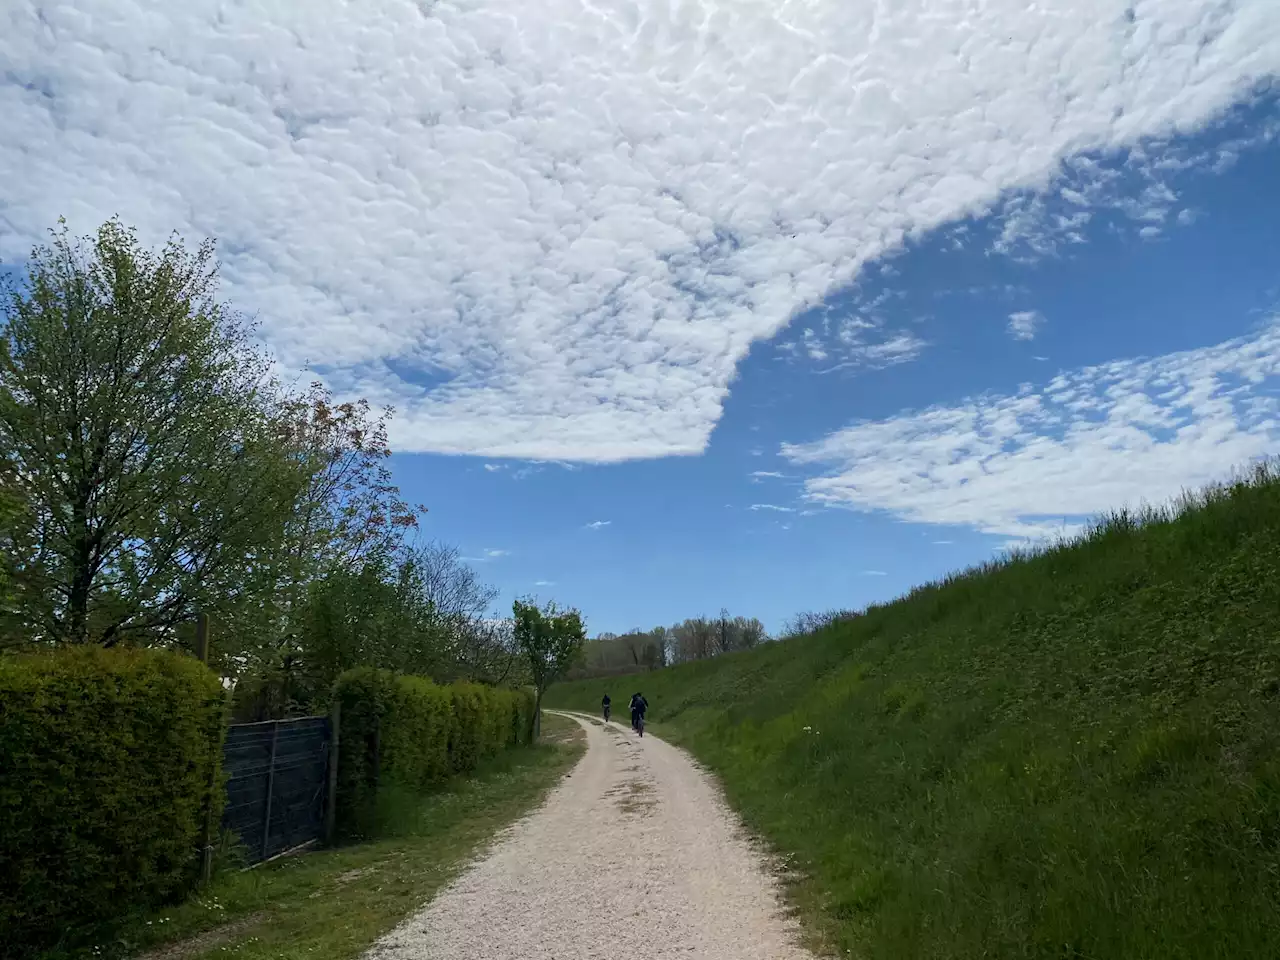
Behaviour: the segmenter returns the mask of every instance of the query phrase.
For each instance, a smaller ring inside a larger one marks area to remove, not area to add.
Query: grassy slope
[[[536,805],[584,751],[585,741],[578,725],[558,717],[544,718],[543,742],[535,747],[514,749],[484,763],[474,776],[456,779],[430,795],[399,795],[382,803],[383,827],[378,841],[289,857],[247,872],[223,872],[203,895],[134,924],[114,943],[90,949],[91,955],[150,950],[153,960],[192,960],[197,957],[286,958],[313,960],[345,960],[358,956],[377,938],[426,903],[500,830]]]
[[[878,958],[1280,958],[1280,480],[1265,475],[1211,494],[1172,518],[1114,517],[1080,544],[961,575],[814,636],[637,678],[565,684],[550,691],[547,704],[595,711],[605,686],[619,705],[639,686],[650,700],[654,731],[685,745],[721,776],[732,803],[799,869],[794,900],[819,942],[840,954]]]

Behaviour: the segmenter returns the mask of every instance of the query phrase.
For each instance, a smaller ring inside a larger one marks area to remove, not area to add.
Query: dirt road
[[[687,754],[649,735],[639,739],[627,727],[575,718],[586,728],[589,749],[579,764],[538,811],[513,826],[491,850],[421,912],[378,942],[368,960],[647,960],[813,960],[795,944],[792,927],[781,915],[775,888],[736,826],[713,781],[693,764]]]

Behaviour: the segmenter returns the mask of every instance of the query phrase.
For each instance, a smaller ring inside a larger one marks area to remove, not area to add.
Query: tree
[[[757,618],[749,618],[740,616],[734,618],[735,645],[734,649],[751,649],[763,643],[769,638],[763,623]]]
[[[0,460],[0,647],[10,645],[14,639],[9,632],[8,620],[13,612],[13,579],[15,572],[14,560],[21,551],[20,544],[25,533],[22,522],[25,513],[21,499],[13,484],[12,478],[5,469],[5,464]]]
[[[531,680],[535,688],[535,737],[540,734],[540,712],[542,697],[549,686],[564,675],[580,656],[586,637],[584,625],[580,613],[575,609],[560,611],[551,602],[540,608],[533,600],[515,600],[513,607],[513,632],[515,641],[527,661]]]
[[[386,435],[391,409],[375,415],[365,401],[337,403],[325,386],[314,382],[307,392],[283,400],[280,420],[281,448],[305,481],[276,538],[256,553],[236,602],[223,602],[224,628],[218,654],[236,657],[236,673],[253,677],[255,686],[268,681],[282,688],[257,695],[260,701],[277,705],[290,702],[283,689],[324,692],[325,664],[366,662],[349,659],[369,644],[368,630],[399,630],[398,644],[404,656],[409,646],[422,644],[422,577],[416,575],[413,551],[405,540],[427,508],[405,502],[385,463],[391,455]],[[379,601],[365,604],[341,594],[376,583]],[[317,609],[341,610],[343,628],[331,629],[317,617]],[[324,652],[313,648],[323,637]]]
[[[717,647],[719,623],[703,617],[688,619],[672,628],[675,643],[676,659],[681,662],[708,659],[716,654]]]
[[[616,638],[625,652],[630,665],[651,670],[657,669],[665,664],[666,628],[659,627],[647,632],[635,630]]]
[[[157,254],[142,248],[134,233],[112,219],[92,237],[73,242],[63,222],[51,246],[35,248],[24,285],[5,283],[0,338],[0,457],[19,497],[27,536],[19,546],[14,583],[25,635],[37,641],[115,644],[128,639],[156,638],[193,615],[198,605],[235,591],[258,552],[278,536],[306,476],[282,451],[279,396],[266,357],[252,346],[249,328],[214,300],[216,275],[210,242],[190,254],[176,237]]]

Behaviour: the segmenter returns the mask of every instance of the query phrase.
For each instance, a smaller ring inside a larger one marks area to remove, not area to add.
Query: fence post
[[[273,727],[268,775],[262,838],[261,856],[264,861],[267,857],[268,853],[269,832],[273,794],[277,746],[280,722],[275,720]]]
[[[205,815],[202,833],[201,866],[201,886],[207,885],[212,880],[215,828],[213,813],[216,792],[218,787],[218,775],[221,763],[223,749],[220,737],[211,759],[211,766],[207,797],[205,803]],[[225,722],[225,713],[219,717],[220,724]],[[225,712],[226,696],[224,692],[223,704]]]
[[[324,833],[325,843],[332,844],[335,832],[337,800],[340,733],[341,700],[335,697],[331,713],[331,725],[329,751],[328,792],[325,814]]]

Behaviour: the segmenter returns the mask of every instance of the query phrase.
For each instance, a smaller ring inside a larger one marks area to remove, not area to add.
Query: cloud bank
[[[83,231],[117,212],[153,242],[171,231],[219,238],[228,294],[261,317],[265,337],[287,367],[313,363],[334,387],[399,407],[393,440],[405,450],[599,462],[699,452],[707,442],[738,364],[753,341],[769,337],[908,235],[993,206],[1003,191],[1047,185],[1063,157],[1196,129],[1280,69],[1280,6],[1272,0],[1209,4],[1196,0],[1080,0],[1072,4],[707,0],[674,4],[659,0],[377,0],[235,5],[199,0],[159,7],[134,0],[13,1],[0,15],[0,257],[20,260],[60,213]],[[920,346],[903,340],[858,345],[892,363]]]
[[[1253,459],[1274,453],[1280,440],[1280,323],[1278,319],[1254,335],[1207,348],[1150,359],[1119,361],[1059,375],[1039,390],[1028,385],[1014,395],[979,397],[955,406],[940,406],[879,421],[856,423],[811,444],[784,444],[781,454],[794,464],[827,469],[805,482],[808,499],[827,505],[887,513],[911,522],[968,526],[987,533],[1032,539],[1077,529],[1081,520],[1122,504],[1163,501],[1210,482]]]

